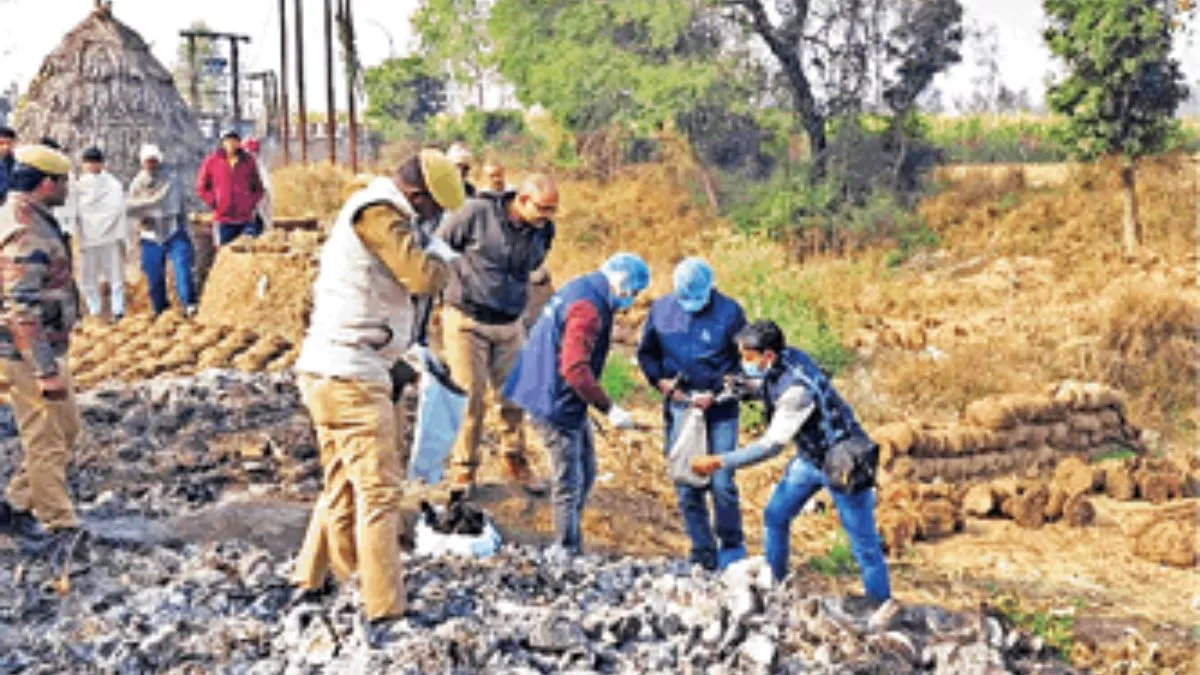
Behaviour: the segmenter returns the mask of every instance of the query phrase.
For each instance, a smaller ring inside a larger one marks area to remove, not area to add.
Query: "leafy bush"
[[[526,130],[523,113],[518,110],[493,110],[483,111],[473,108],[469,108],[460,115],[456,116],[445,114],[437,116],[429,127],[429,139],[441,143],[462,142],[474,148],[481,148],[487,145],[500,145],[509,146],[517,142],[533,140]]]

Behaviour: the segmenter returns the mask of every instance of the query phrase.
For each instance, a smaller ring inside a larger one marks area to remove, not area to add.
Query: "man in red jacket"
[[[261,229],[255,217],[257,205],[264,195],[264,190],[255,160],[249,153],[242,149],[239,132],[231,129],[224,132],[220,147],[207,157],[202,164],[196,180],[196,192],[199,198],[213,210],[214,246],[222,246],[243,235],[257,238],[261,233]]]

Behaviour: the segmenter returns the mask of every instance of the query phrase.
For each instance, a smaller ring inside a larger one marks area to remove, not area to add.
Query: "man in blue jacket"
[[[792,443],[798,450],[774,490],[764,512],[764,554],[776,580],[781,580],[787,575],[790,524],[817,489],[828,488],[861,571],[868,598],[882,604],[891,598],[887,567],[874,517],[875,500],[874,477],[878,457],[876,448],[859,425],[853,413],[822,370],[803,351],[787,347],[782,330],[772,321],[755,321],[737,336],[744,374],[761,382],[760,394],[770,423],[764,437],[728,455],[699,457],[693,460],[692,471],[705,476],[720,470],[735,470],[776,456]]]
[[[599,271],[571,280],[550,300],[534,327],[503,388],[502,395],[528,412],[553,462],[552,497],[556,545],[571,553],[582,552],[581,516],[596,475],[596,461],[588,408],[593,407],[606,414],[611,425],[619,429],[635,428],[634,417],[614,403],[599,383],[610,349],[614,314],[630,309],[637,295],[650,284],[649,268],[639,256],[621,252],[606,261]]]
[[[674,293],[660,298],[652,305],[636,355],[645,378],[664,395],[664,417],[666,424],[666,452],[670,452],[691,407],[704,410],[709,454],[724,455],[736,449],[739,429],[738,400],[714,403],[714,395],[722,389],[725,377],[740,372],[740,363],[736,337],[746,324],[744,311],[738,303],[714,289],[714,270],[700,258],[687,258],[674,271]],[[722,568],[745,557],[744,541],[738,493],[732,470],[724,469],[715,472],[708,488],[676,483],[679,507],[692,545],[690,560],[708,569]],[[714,507],[716,539],[707,501],[711,492]]]

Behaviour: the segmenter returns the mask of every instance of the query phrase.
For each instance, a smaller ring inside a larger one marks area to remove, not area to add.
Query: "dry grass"
[[[346,168],[325,163],[304,165],[292,165],[272,171],[273,206],[277,217],[316,218],[323,222],[330,220],[335,216],[343,201],[345,188],[354,177]]]

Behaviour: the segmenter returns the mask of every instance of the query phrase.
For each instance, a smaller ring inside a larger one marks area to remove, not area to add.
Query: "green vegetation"
[[[637,368],[630,362],[629,358],[615,351],[608,361],[601,377],[601,385],[613,400],[619,404],[626,404],[642,390],[642,380]]]
[[[1075,611],[1080,608],[1078,602],[1068,611],[1037,611],[1026,608],[1018,597],[1011,595],[1004,595],[994,600],[993,605],[1017,627],[1042,638],[1048,647],[1054,650],[1064,659],[1068,659],[1074,640]]]
[[[840,530],[832,535],[826,554],[809,558],[808,564],[809,568],[820,574],[833,577],[858,575],[859,571],[857,563],[850,548],[847,536]]]
[[[768,261],[750,254],[728,262],[730,273],[725,274],[729,281],[723,281],[722,289],[741,300],[750,319],[769,318],[777,322],[784,331],[788,343],[806,351],[829,373],[836,374],[851,363],[853,355],[842,343],[841,336],[809,299],[811,294],[796,277],[783,274]]]
[[[1122,460],[1131,459],[1137,456],[1137,452],[1132,449],[1125,447],[1114,447],[1114,448],[1098,455],[1092,458],[1092,463],[1098,463],[1109,460]]]
[[[1123,245],[1126,256],[1133,256],[1142,243],[1142,229],[1138,214],[1136,191],[1136,163],[1141,158],[1165,151],[1180,132],[1180,123],[1173,115],[1188,94],[1180,64],[1172,55],[1174,38],[1196,11],[1191,3],[1167,1],[1130,3],[1126,0],[1042,0],[1048,23],[1044,38],[1052,54],[1066,63],[1068,75],[1048,88],[1047,100],[1052,110],[1067,117],[1057,134],[1075,157],[1087,160],[1114,155],[1122,159],[1120,173],[1125,204]]]

